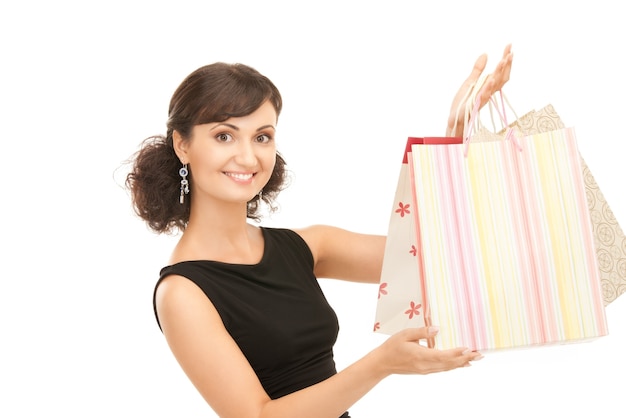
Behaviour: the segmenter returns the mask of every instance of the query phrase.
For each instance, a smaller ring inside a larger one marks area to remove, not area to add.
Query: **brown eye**
[[[232,138],[229,134],[225,133],[221,133],[216,136],[216,139],[221,142],[227,142],[231,140]]]

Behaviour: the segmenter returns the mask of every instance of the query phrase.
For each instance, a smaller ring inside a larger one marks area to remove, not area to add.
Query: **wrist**
[[[380,381],[394,373],[393,372],[392,369],[386,360],[387,357],[385,344],[377,347],[371,351],[362,359],[369,371],[369,374]]]

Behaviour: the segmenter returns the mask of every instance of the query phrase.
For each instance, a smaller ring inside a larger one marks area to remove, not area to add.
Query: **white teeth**
[[[249,173],[243,174],[245,173],[225,173],[226,175],[234,178],[240,180],[247,180],[251,178],[252,178],[253,174]]]

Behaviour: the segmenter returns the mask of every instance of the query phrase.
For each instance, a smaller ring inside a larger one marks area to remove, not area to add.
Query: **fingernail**
[[[429,328],[428,326],[428,334],[429,336],[433,336],[437,334],[439,331],[439,327],[434,326],[430,326]]]
[[[482,355],[480,355],[476,357],[471,360],[472,361],[478,361],[484,358],[484,356]]]

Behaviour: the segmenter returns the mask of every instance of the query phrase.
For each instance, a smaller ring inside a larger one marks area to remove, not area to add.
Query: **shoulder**
[[[266,240],[270,240],[279,244],[289,244],[299,246],[305,245],[306,246],[310,246],[309,240],[312,238],[309,235],[308,228],[304,229],[273,228],[263,227],[263,234]]]
[[[182,275],[174,274],[169,274],[160,278],[155,289],[154,297],[155,307],[160,315],[169,308],[176,308],[180,305],[184,305],[189,302],[198,301],[208,302],[209,301],[203,291],[199,288],[197,284]]]
[[[302,228],[292,230],[311,246],[316,246],[328,239],[335,239],[348,232],[348,231],[334,226],[317,224]]]
[[[183,324],[190,324],[197,323],[199,318],[203,318],[211,322],[219,323],[220,319],[215,307],[211,301],[197,284],[183,276],[175,274],[170,274],[160,279],[154,293],[154,307],[158,322],[164,332],[167,328],[172,329]]]
[[[310,237],[301,233],[302,230],[283,228],[274,228],[262,227],[265,240],[266,254],[281,254],[281,256],[287,256],[304,257],[308,263],[314,263],[314,255],[311,246]]]
[[[329,228],[325,225],[313,225],[302,228],[295,229],[292,231],[299,236],[311,247],[316,245],[324,234],[326,229]]]
[[[324,250],[329,242],[340,242],[342,236],[346,231],[339,228],[327,225],[321,225],[313,225],[303,228],[295,229],[293,230],[308,246],[315,260],[319,260],[319,255],[324,252]]]

